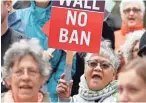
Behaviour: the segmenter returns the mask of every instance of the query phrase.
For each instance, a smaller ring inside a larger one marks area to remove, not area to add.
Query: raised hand
[[[56,90],[58,94],[58,96],[61,98],[65,98],[63,99],[68,98],[70,97],[70,96],[73,83],[73,81],[72,79],[68,85],[64,79],[65,75],[64,73],[63,73],[60,78],[58,82],[58,84]]]

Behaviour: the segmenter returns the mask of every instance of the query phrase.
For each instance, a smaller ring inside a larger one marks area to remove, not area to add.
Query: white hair
[[[145,11],[145,5],[143,0],[122,0],[120,4],[120,12],[122,20],[124,16],[123,9],[124,11],[124,6],[127,4],[134,3],[134,1],[136,5],[139,5],[142,12],[142,16],[144,17]]]
[[[128,34],[126,34],[126,39],[124,43],[120,48],[123,53],[123,56],[126,63],[131,59],[129,58],[132,58],[133,57],[132,52],[132,48],[133,50],[134,45],[136,45],[136,42],[139,41],[140,41],[140,39],[144,33],[145,30],[138,30],[133,32],[132,32]]]
[[[37,63],[39,67],[39,71],[41,75],[45,77],[46,79],[49,78],[50,74],[52,70],[51,66],[48,61],[44,60],[43,57],[43,51],[42,47],[41,47],[38,39],[33,38],[28,40],[24,39],[23,39],[18,42],[13,43],[11,46],[6,52],[4,56],[4,67],[2,71],[2,75],[4,79],[6,79],[10,76],[11,70],[11,69],[16,61],[16,60],[20,60],[26,56],[28,55],[32,56]]]
[[[108,40],[104,40],[103,42],[102,40],[100,47],[100,51],[99,55],[101,55],[105,57],[109,60],[112,65],[114,70],[117,70],[119,68],[120,62],[119,56],[115,53],[111,47],[111,42]],[[85,70],[87,67],[87,61],[90,60],[91,56],[96,54],[94,53],[87,53],[87,54],[85,58]]]

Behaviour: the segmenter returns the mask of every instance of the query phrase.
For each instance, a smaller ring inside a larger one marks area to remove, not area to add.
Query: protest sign
[[[51,19],[50,18],[49,41],[49,47],[53,48],[57,48],[61,49],[68,50],[83,52],[99,52],[100,43],[102,31],[102,26],[104,18],[104,9],[105,1],[103,0],[91,0],[93,1],[85,0],[59,0],[57,1],[53,1]]]

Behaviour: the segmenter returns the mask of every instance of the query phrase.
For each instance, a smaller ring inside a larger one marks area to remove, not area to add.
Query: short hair
[[[86,57],[85,58],[85,70],[87,66],[87,62],[91,57],[91,56],[96,54],[100,56],[101,55],[105,57],[109,60],[112,65],[114,70],[117,70],[119,68],[120,62],[119,56],[115,53],[111,47],[111,44],[109,40],[106,40],[102,41],[100,46],[100,50],[99,54],[95,53],[87,53]]]
[[[139,75],[145,82],[146,84],[146,58],[145,57],[141,58],[139,57],[137,57],[132,60],[122,68],[120,74],[119,72],[119,76],[121,73],[127,72],[131,70],[135,70],[138,76]]]
[[[23,39],[17,42],[13,43],[9,49],[7,50],[4,56],[4,67],[2,71],[2,75],[4,79],[6,79],[10,76],[11,70],[11,69],[13,66],[16,60],[20,60],[26,56],[29,55],[37,62],[39,67],[38,67],[40,74],[46,78],[46,79],[49,78],[50,74],[52,70],[51,66],[48,61],[43,59],[43,50],[39,43],[39,40],[34,38],[33,38],[29,40]]]
[[[126,39],[124,43],[121,47],[121,51],[123,52],[123,56],[126,63],[133,58],[132,51],[133,47],[135,46],[137,41],[140,41],[140,39],[144,33],[145,30],[138,30],[133,32],[132,32],[126,35]]]
[[[145,5],[143,0],[122,0],[120,4],[120,10],[121,18],[123,18],[124,14],[123,12],[124,8],[125,5],[131,3],[135,2],[137,4],[135,5],[140,5],[140,8],[142,12],[142,16],[144,17],[145,11]]]

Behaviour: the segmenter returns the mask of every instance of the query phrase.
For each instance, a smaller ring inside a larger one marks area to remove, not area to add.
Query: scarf
[[[114,93],[117,89],[117,81],[114,81],[112,82],[103,89],[102,90],[94,91],[90,90],[88,87],[87,82],[84,75],[82,75],[81,78],[81,82],[79,84],[80,88],[79,89],[79,95],[86,100],[94,100],[101,99],[102,97],[102,99],[107,97]]]
[[[3,101],[4,99],[4,103],[15,103],[12,95],[12,91],[10,89],[9,91],[5,93],[4,97]],[[43,94],[39,92],[38,95],[38,99],[37,103],[39,103],[43,101]]]
[[[135,30],[140,30],[144,29],[143,22],[138,24],[137,25],[132,27],[128,27],[123,21],[122,24],[121,29],[122,33],[123,37],[124,36],[129,33],[132,32],[137,31]]]

